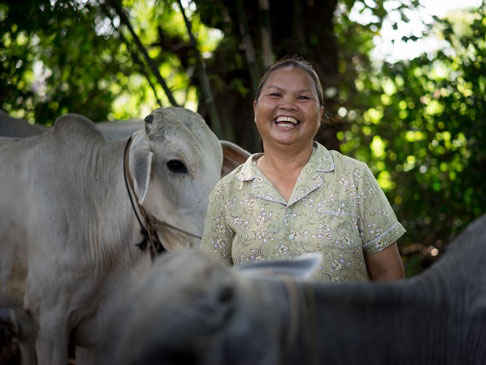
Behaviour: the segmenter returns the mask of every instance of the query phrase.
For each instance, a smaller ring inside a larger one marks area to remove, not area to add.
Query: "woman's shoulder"
[[[321,149],[321,154],[329,154],[332,160],[333,166],[337,173],[349,170],[360,169],[367,169],[367,164],[359,160],[349,156],[345,155],[338,151],[334,150],[327,150],[324,146],[320,145]]]
[[[226,175],[221,178],[217,183],[213,191],[217,191],[220,193],[227,191],[231,191],[238,190],[242,182],[242,174],[246,163],[243,163],[231,171]]]
[[[231,184],[237,181],[239,181],[241,172],[243,168],[244,164],[241,164],[231,171],[226,175],[219,180],[218,184]]]
[[[374,176],[369,167],[366,163],[357,159],[343,154],[337,151],[330,151],[334,161],[336,179],[339,180],[343,178],[347,179],[350,178],[356,182],[364,178],[369,179],[374,179]]]

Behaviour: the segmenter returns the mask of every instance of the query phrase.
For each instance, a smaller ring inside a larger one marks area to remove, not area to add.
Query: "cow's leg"
[[[20,346],[21,361],[21,365],[35,365],[36,363],[36,359],[35,352],[33,344],[25,344],[21,343]]]
[[[39,328],[36,343],[36,350],[38,362],[39,365],[67,365],[68,345],[68,340],[67,317],[65,314],[60,315],[56,310],[41,312],[38,321]]]
[[[32,315],[37,326],[37,336],[35,344],[38,365],[66,365],[68,352],[68,338],[69,330],[68,326],[69,310],[69,303],[68,299],[58,287],[50,287],[51,290],[39,290],[39,288],[46,288],[46,281],[40,281],[32,280],[32,284],[29,282],[24,302],[25,307],[29,310]],[[36,279],[42,277],[39,275]]]
[[[26,311],[22,309],[18,309],[15,314],[19,329],[20,329],[20,338],[19,347],[21,358],[21,365],[36,365],[35,348],[35,343],[36,333],[34,321],[32,317]]]
[[[75,351],[76,357],[76,365],[91,365],[95,363],[94,357],[94,353],[93,348],[83,347],[76,347],[76,353]]]

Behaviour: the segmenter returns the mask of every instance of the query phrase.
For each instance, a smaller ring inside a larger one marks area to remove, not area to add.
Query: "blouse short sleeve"
[[[383,191],[374,177],[367,165],[363,163],[361,172],[363,176],[359,179],[358,212],[358,224],[362,241],[363,250],[366,255],[377,253],[389,246],[405,233],[405,229],[398,221],[394,212]]]
[[[207,211],[203,237],[201,242],[200,249],[221,260],[227,265],[232,265],[231,250],[234,233],[228,225],[226,221],[225,210],[224,183],[221,179],[211,193],[209,199],[208,211]]]

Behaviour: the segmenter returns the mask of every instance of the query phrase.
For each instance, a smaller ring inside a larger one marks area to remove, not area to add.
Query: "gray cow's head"
[[[123,307],[114,312],[107,325],[104,342],[100,347],[99,363],[134,364],[162,364],[183,365],[246,364],[259,365],[280,363],[278,357],[287,340],[287,336],[281,336],[285,331],[289,322],[281,319],[288,310],[287,290],[272,290],[277,285],[284,285],[285,280],[272,280],[275,275],[298,277],[309,277],[321,261],[320,255],[306,257],[298,260],[248,265],[229,270],[201,252],[194,250],[180,250],[176,252],[162,255],[124,302]],[[269,308],[269,302],[279,298],[281,307],[262,312],[261,308]],[[283,328],[275,328],[274,323],[281,323]],[[269,279],[255,280],[255,276]]]
[[[135,133],[130,151],[129,168],[135,182],[135,191],[139,202],[145,210],[159,220],[198,236],[202,236],[205,215],[208,203],[208,195],[220,177],[223,158],[221,144],[200,115],[183,108],[170,107],[157,109],[145,118],[145,128]],[[165,248],[170,250],[178,246],[194,246],[199,240],[170,228],[157,228],[158,235]]]

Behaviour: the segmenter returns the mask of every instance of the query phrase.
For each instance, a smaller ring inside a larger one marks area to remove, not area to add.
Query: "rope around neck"
[[[152,259],[159,254],[166,251],[164,247],[160,241],[157,235],[155,235],[156,243],[152,237],[152,235],[149,230],[145,228],[139,216],[132,197],[133,181],[130,175],[128,166],[129,164],[129,155],[128,151],[132,141],[132,136],[130,136],[125,146],[123,158],[123,172],[125,184],[131,205],[141,229],[140,233],[142,234],[143,240],[135,245],[144,251],[147,246],[147,243],[150,242],[150,251]],[[142,207],[137,202],[139,209]]]

